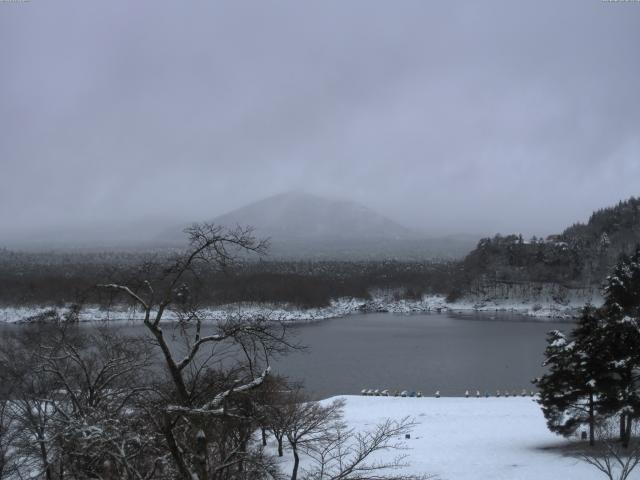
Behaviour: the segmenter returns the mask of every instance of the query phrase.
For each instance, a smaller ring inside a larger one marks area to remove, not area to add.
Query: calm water
[[[364,314],[307,325],[299,329],[299,339],[311,348],[309,353],[292,355],[276,363],[277,370],[294,378],[304,378],[308,388],[320,397],[341,393],[359,393],[362,388],[388,388],[402,390],[419,390],[430,395],[439,389],[442,395],[452,396],[463,395],[466,389],[495,392],[497,390],[531,388],[531,379],[541,374],[546,332],[552,329],[570,329],[571,325],[566,323],[533,321],[523,321],[523,317],[505,315],[490,317],[486,315],[458,316],[447,314],[405,315],[382,314]]]
[[[297,341],[309,347],[308,353],[297,352],[274,362],[273,367],[276,372],[297,380],[304,379],[307,389],[316,397],[320,398],[338,394],[359,393],[362,388],[386,388],[402,390],[420,390],[428,396],[439,390],[444,397],[462,395],[466,389],[486,391],[531,389],[530,381],[542,372],[541,364],[546,332],[552,329],[568,330],[572,324],[546,321],[530,321],[515,315],[477,315],[425,314],[407,315],[385,314],[361,314],[296,327]],[[142,326],[117,323],[114,328],[124,329],[131,334],[143,333]],[[0,331],[18,327],[3,326]]]

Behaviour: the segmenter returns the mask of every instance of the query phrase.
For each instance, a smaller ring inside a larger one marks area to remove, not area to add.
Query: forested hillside
[[[631,253],[640,242],[640,198],[633,197],[613,207],[602,209],[593,213],[586,224],[576,223],[560,234],[541,238],[524,239],[521,235],[498,235],[480,240],[476,248],[461,262],[465,280],[459,288],[464,291],[473,282],[492,282],[515,283],[538,282],[561,284],[573,288],[602,284],[611,268],[621,255]]]
[[[561,236],[582,260],[584,279],[603,280],[621,254],[630,254],[640,242],[640,198],[632,197],[628,200],[619,202],[616,206],[602,209],[593,213],[586,224],[577,223],[566,229]]]

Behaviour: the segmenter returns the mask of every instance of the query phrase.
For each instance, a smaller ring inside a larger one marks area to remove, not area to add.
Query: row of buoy
[[[408,397],[423,397],[422,391],[410,391],[404,390],[402,391],[385,389],[381,390],[377,389],[361,389],[361,395],[368,396]],[[536,393],[532,390],[528,391],[523,388],[519,395],[516,390],[508,391],[510,390],[497,390],[494,396],[497,397],[526,397],[528,396],[533,397]],[[483,397],[488,398],[492,396],[487,390],[483,395],[479,390],[476,390],[474,395],[467,389],[463,395],[467,398],[474,396],[477,398]],[[439,389],[433,395],[437,398],[441,397]]]
[[[376,390],[368,389],[361,390],[361,395],[368,396],[382,396],[405,397],[421,397],[423,396],[421,391],[409,391],[405,390],[401,391],[395,390],[392,391],[387,389],[382,390],[374,389]]]

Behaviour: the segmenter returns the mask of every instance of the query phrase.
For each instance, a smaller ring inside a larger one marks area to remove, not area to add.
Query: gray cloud
[[[370,1],[258,1],[188,2],[111,0],[100,2],[33,0],[27,3],[0,4],[0,111],[0,231],[22,232],[40,225],[102,224],[142,218],[207,219],[260,197],[292,189],[355,199],[400,221],[431,233],[516,231],[547,234],[588,215],[590,211],[638,193],[640,174],[640,4],[591,1],[482,2]]]

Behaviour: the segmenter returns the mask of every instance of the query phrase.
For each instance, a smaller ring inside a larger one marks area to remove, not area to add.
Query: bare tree
[[[261,435],[261,443],[263,447],[267,447],[267,436],[272,433],[278,444],[278,456],[283,457],[283,443],[287,421],[285,417],[284,410],[281,406],[286,403],[290,393],[293,389],[302,388],[298,385],[293,385],[284,377],[276,375],[271,375],[266,379],[261,388],[254,393],[258,398],[256,399],[260,406],[258,421]]]
[[[148,389],[143,381],[150,359],[146,344],[131,338],[125,338],[112,331],[99,329],[89,334],[67,325],[41,326],[32,330],[27,329],[4,342],[0,354],[1,380],[13,386],[7,397],[12,420],[12,450],[23,460],[16,470],[22,474],[39,475],[50,480],[66,478],[102,478],[108,469],[118,477],[136,479],[151,478],[150,472],[154,471],[155,457],[159,454],[158,443],[142,418],[131,409]]]
[[[152,478],[161,460],[162,453],[152,431],[143,417],[139,416],[134,408],[151,390],[145,379],[149,372],[151,357],[148,345],[136,338],[126,338],[111,331],[100,330],[76,339],[63,335],[54,346],[43,347],[40,357],[42,371],[60,383],[60,387],[51,398],[61,456],[60,469],[65,468],[68,476],[80,478],[89,474],[99,475],[109,471],[113,476],[137,479]]]
[[[52,329],[45,327],[41,329],[26,329],[19,335],[10,335],[5,338],[0,347],[0,384],[10,386],[7,396],[13,432],[12,447],[22,458],[22,467],[37,476],[50,480],[54,479],[55,457],[55,442],[49,430],[53,421],[54,411],[51,405],[51,394],[57,390],[57,384],[39,368],[35,351],[39,346],[42,339]]]
[[[377,425],[370,431],[360,432],[347,428],[344,422],[343,415],[344,400],[340,399],[328,403],[311,401],[305,396],[300,386],[295,385],[272,396],[272,401],[266,408],[267,412],[266,417],[269,428],[278,442],[278,455],[283,456],[283,441],[285,437],[294,459],[290,479],[319,480],[390,480],[394,479],[411,480],[431,478],[427,476],[398,474],[398,470],[407,466],[407,457],[401,453],[407,448],[401,437],[410,432],[416,424],[409,417],[396,422],[387,420]],[[395,450],[398,454],[389,460],[379,461],[378,454]],[[305,462],[302,457],[303,453],[307,457]]]
[[[311,465],[304,470],[304,480],[425,480],[435,477],[428,475],[416,475],[399,473],[400,470],[408,466],[406,454],[402,454],[406,447],[402,440],[403,436],[410,432],[416,424],[411,418],[406,417],[398,421],[385,420],[369,431],[357,432],[353,429],[346,429],[341,422],[335,423],[332,430],[326,434],[320,442],[310,445],[307,451],[312,460]],[[388,460],[377,460],[378,454],[395,450],[399,454]]]
[[[5,397],[0,399],[0,479],[11,478],[15,476],[19,470],[20,457],[17,453],[15,447],[15,441],[18,435],[18,430],[16,418],[12,408],[11,402]]]
[[[255,239],[250,228],[227,229],[210,224],[199,224],[186,229],[191,246],[186,253],[176,256],[170,265],[163,268],[149,268],[150,278],[143,278],[134,285],[110,283],[99,287],[125,294],[144,313],[143,323],[161,354],[170,379],[171,388],[166,391],[166,403],[158,420],[158,427],[162,433],[179,477],[188,480],[217,478],[234,467],[242,472],[249,459],[246,449],[248,438],[240,438],[230,449],[215,440],[216,421],[241,423],[252,424],[255,418],[252,406],[246,402],[249,392],[261,386],[269,373],[269,360],[272,355],[282,353],[294,346],[287,341],[285,325],[267,317],[247,318],[240,315],[230,316],[223,321],[209,322],[205,311],[199,308],[198,292],[201,287],[199,280],[199,268],[204,265],[225,270],[242,253],[264,253],[266,242]],[[233,368],[234,379],[221,373],[220,367],[216,382],[205,382],[206,378],[216,373],[213,367],[221,362],[216,350],[230,345],[243,359],[242,368]],[[165,334],[161,323],[167,310],[178,318],[178,332],[183,344],[183,352],[173,349]]]
[[[607,421],[597,426],[595,431],[597,440],[595,447],[579,451],[575,456],[593,467],[602,473],[604,477],[610,480],[627,480],[640,462],[640,444],[637,440],[632,442],[627,445],[618,438],[617,426],[612,421]],[[638,428],[634,427],[635,432],[634,438],[638,433]]]
[[[292,395],[287,403],[281,406],[284,423],[283,429],[294,458],[294,462],[291,475],[291,480],[297,479],[300,462],[300,451],[310,449],[327,441],[330,430],[341,420],[344,400],[335,400],[325,406],[317,402],[312,402],[302,396],[299,391]]]
[[[266,407],[265,418],[264,422],[276,440],[277,446],[278,456],[281,457],[284,455],[284,449],[283,444],[287,429],[288,428],[289,418],[287,409],[282,407],[283,400],[282,399],[277,403],[271,403]]]

